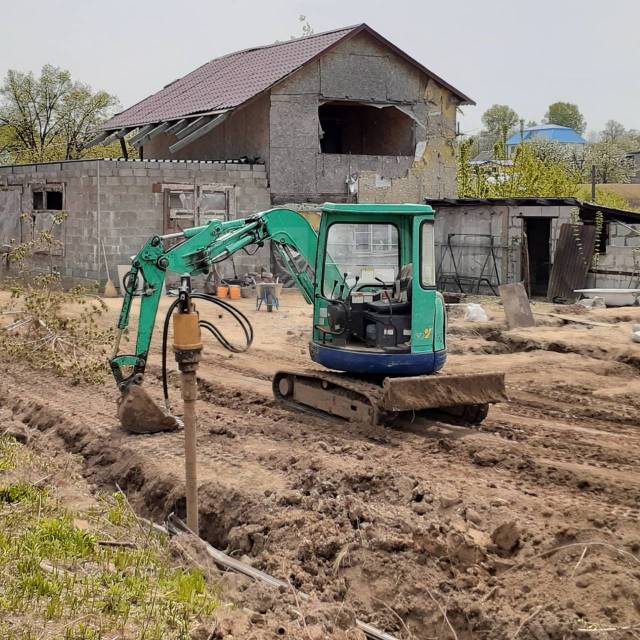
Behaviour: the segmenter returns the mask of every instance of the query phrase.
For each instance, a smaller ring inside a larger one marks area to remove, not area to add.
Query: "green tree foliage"
[[[555,102],[549,106],[545,118],[546,122],[550,124],[554,124],[571,128],[581,134],[586,130],[586,122],[577,105],[566,102]]]
[[[508,135],[515,128],[519,121],[519,117],[517,113],[507,105],[493,104],[482,116],[482,121],[488,133],[497,138],[502,135],[505,129]]]
[[[629,182],[632,169],[631,164],[626,157],[626,150],[618,143],[607,141],[598,142],[580,146],[561,144],[555,141],[543,139],[538,139],[528,143],[534,151],[539,159],[558,163],[566,167],[569,171],[578,173],[583,182],[591,182],[591,168],[594,164],[596,168],[596,179],[597,183]]]
[[[466,140],[458,147],[458,167],[457,184],[459,197],[519,197],[529,196],[570,197],[576,194],[579,188],[580,174],[564,164],[553,159],[541,159],[537,154],[535,147],[529,143],[520,144],[512,155],[511,161],[497,161],[488,171],[486,167],[469,165],[466,157],[473,144],[473,140]],[[497,147],[501,144],[498,140]]]
[[[631,208],[629,201],[621,195],[603,188],[596,187],[596,193],[595,202],[603,206],[626,210],[630,210]],[[591,186],[586,187],[582,187],[575,196],[581,200],[592,201]]]
[[[640,131],[632,129],[627,130],[622,124],[614,120],[609,120],[605,125],[604,129],[600,133],[598,138],[600,142],[604,142],[614,144],[627,151],[633,151],[640,150]]]
[[[0,164],[6,164],[11,162],[11,157],[10,150],[13,140],[10,129],[6,126],[0,125]]]
[[[600,135],[600,139],[602,142],[619,143],[626,133],[625,127],[620,123],[614,120],[608,120]]]
[[[72,80],[69,72],[50,65],[44,65],[39,77],[13,70],[9,70],[0,89],[0,123],[3,133],[0,137],[0,154],[3,147],[14,162],[29,162],[79,158],[87,154],[82,146],[93,137],[95,129],[111,114],[118,104],[118,99],[104,91],[93,92],[88,85]],[[110,150],[103,146],[101,156]],[[122,155],[118,146],[117,155]]]

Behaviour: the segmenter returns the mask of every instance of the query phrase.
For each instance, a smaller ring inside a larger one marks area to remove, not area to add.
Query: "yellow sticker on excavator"
[[[426,327],[423,331],[423,337],[424,339],[428,339],[430,337],[432,329],[430,327]]]

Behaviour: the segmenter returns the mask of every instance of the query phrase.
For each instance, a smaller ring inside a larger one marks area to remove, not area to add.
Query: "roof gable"
[[[441,79],[365,24],[361,24],[270,45],[243,50],[210,61],[110,119],[102,127],[105,131],[178,119],[199,114],[222,112],[236,107],[273,86],[312,60],[316,59],[339,43],[365,31],[389,48],[395,53],[447,88],[459,98],[461,103],[474,104],[472,100]]]

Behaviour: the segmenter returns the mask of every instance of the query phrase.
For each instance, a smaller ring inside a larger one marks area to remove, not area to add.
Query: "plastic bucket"
[[[241,289],[239,285],[230,285],[229,288],[229,295],[230,299],[235,300],[237,300],[241,298]]]
[[[220,298],[225,298],[227,297],[229,292],[229,288],[226,286],[218,286],[216,292],[217,297]]]

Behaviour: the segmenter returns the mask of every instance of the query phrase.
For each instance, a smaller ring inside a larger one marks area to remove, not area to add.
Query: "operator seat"
[[[411,310],[412,270],[412,263],[408,263],[401,268],[398,277],[394,283],[393,298],[391,301],[387,300],[373,301],[366,304],[366,310],[380,314],[390,314],[397,315],[410,314]]]

